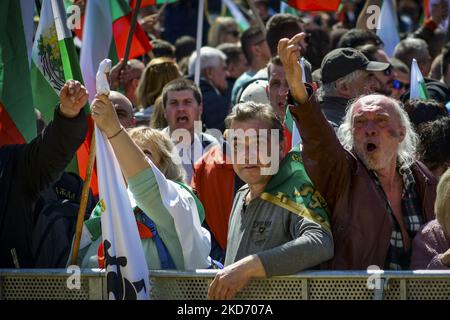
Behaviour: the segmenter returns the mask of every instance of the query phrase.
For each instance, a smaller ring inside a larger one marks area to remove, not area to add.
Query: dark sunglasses
[[[408,90],[409,88],[409,84],[406,84],[400,81],[395,79],[394,81],[393,79],[393,88],[399,90],[403,89]]]
[[[390,66],[385,70],[383,72],[385,76],[390,76],[392,74],[393,70],[393,69],[392,65],[388,65]]]

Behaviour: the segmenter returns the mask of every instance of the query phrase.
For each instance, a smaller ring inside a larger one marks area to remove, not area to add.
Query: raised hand
[[[65,117],[70,118],[76,117],[79,113],[82,108],[84,107],[88,100],[89,95],[87,89],[79,82],[75,80],[68,80],[65,84],[61,90],[60,95],[60,111]]]
[[[118,117],[114,108],[108,96],[104,95],[96,95],[96,96],[92,103],[91,102],[92,117],[99,129],[106,134],[107,138],[113,136],[122,129]]]
[[[111,70],[109,75],[110,81],[110,86],[112,90],[116,90],[119,86],[121,84],[120,81],[120,76],[123,70],[127,65],[127,62],[122,59],[117,64],[113,66]]]
[[[140,68],[133,67],[127,64],[125,68],[122,71],[121,69],[120,77],[120,81],[121,85],[124,85],[135,79],[139,79],[141,77],[143,70],[139,69]]]
[[[308,99],[308,95],[305,87],[302,81],[302,70],[299,61],[301,57],[301,46],[304,41],[306,34],[304,33],[299,33],[290,39],[286,38],[281,39],[278,44],[278,54],[283,65],[285,70],[286,78],[289,84],[291,94],[297,102],[302,103]]]

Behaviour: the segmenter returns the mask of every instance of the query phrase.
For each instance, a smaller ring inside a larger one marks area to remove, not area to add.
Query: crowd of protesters
[[[233,17],[221,15],[220,5],[211,5],[205,24],[202,49],[195,52],[196,1],[182,1],[170,4],[160,14],[155,6],[141,11],[141,22],[154,48],[149,55],[115,65],[110,74],[110,97],[97,96],[92,105],[93,119],[109,140],[140,211],[136,216],[145,215],[153,220],[172,263],[165,264],[153,240],[141,238],[149,268],[178,269],[221,267],[208,290],[211,299],[231,299],[253,278],[292,274],[306,269],[365,270],[373,264],[387,270],[450,269],[450,43],[446,30],[450,11],[446,1],[437,1],[431,6],[429,17],[422,17],[422,1],[395,0],[400,40],[391,56],[385,50],[383,40],[368,25],[367,6],[381,5],[381,1],[343,1],[339,12],[310,12],[280,13],[280,1],[256,0],[259,15],[265,26],[264,31],[245,2],[237,4],[251,25],[244,31]],[[32,236],[38,194],[57,180],[83,140],[87,127],[82,109],[88,93],[78,82],[68,81],[62,91],[54,119],[37,138],[27,145],[0,147],[0,268],[34,267]],[[214,264],[208,265],[201,254],[184,257],[174,220],[161,203],[152,167],[158,168],[167,179],[182,184],[196,200],[192,214],[205,213],[188,221],[200,221],[205,234],[191,234],[203,245],[210,245],[209,255]],[[417,61],[429,99],[410,99],[412,85],[410,78],[413,58]],[[98,251],[101,233],[79,259],[84,267],[101,267]],[[265,163],[258,153],[252,162],[251,143],[266,147],[270,161]],[[200,62],[200,83],[194,84],[196,63]],[[99,223],[97,217],[91,217],[86,224]],[[243,163],[237,161],[240,150],[244,152]],[[277,167],[269,173],[263,172],[271,166]],[[197,259],[197,264],[185,263]]]

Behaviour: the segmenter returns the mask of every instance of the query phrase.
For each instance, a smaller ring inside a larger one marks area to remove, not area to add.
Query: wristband
[[[109,140],[115,137],[120,134],[123,130],[124,128],[121,126],[120,130],[111,136],[106,138],[108,138],[108,140]]]

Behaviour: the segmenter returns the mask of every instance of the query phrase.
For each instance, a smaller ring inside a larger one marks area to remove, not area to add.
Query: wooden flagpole
[[[137,18],[140,8],[142,0],[137,0],[136,3],[135,8],[133,12],[131,24],[129,33],[127,41],[125,53],[124,57],[124,61],[128,61],[133,35],[135,27],[137,22]]]
[[[91,142],[90,146],[90,150],[86,175],[83,186],[81,199],[77,219],[76,229],[74,243],[72,251],[71,261],[71,265],[77,265],[77,262],[80,244],[85,213],[89,194],[89,190],[91,182],[96,152],[95,129],[92,134]]]

